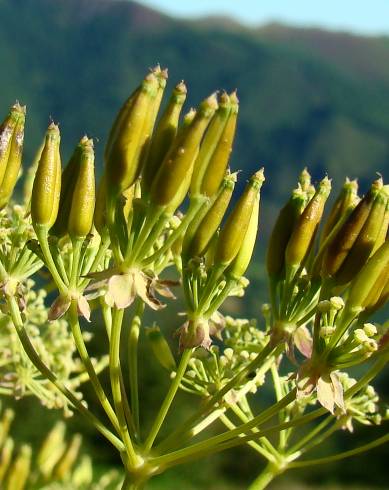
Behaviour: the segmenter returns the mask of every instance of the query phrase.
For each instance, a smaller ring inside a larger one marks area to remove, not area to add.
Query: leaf
[[[322,376],[318,379],[317,384],[317,398],[320,404],[334,415],[335,396],[333,384],[331,379],[327,374],[326,376]]]
[[[332,372],[330,375],[331,380],[333,385],[334,395],[334,400],[337,407],[339,407],[342,412],[342,413],[346,413],[346,409],[344,401],[343,392],[343,387],[341,383],[337,374],[338,373]]]
[[[84,296],[79,296],[77,300],[77,308],[79,315],[83,316],[89,323],[90,321],[90,316],[91,312],[90,307],[88,302]]]
[[[113,275],[108,281],[108,290],[106,296],[106,302],[111,306],[109,301],[111,301],[117,308],[122,309],[126,308],[131,305],[135,298],[135,290],[132,276],[129,274],[123,274],[121,275]]]
[[[71,298],[68,296],[61,296],[60,294],[52,304],[49,310],[48,315],[48,320],[50,321],[54,321],[63,316],[68,310],[70,306],[71,302]]]
[[[312,354],[313,340],[310,332],[308,328],[303,325],[296,329],[294,333],[294,343],[296,347],[302,355],[303,354],[307,358],[311,358]]]

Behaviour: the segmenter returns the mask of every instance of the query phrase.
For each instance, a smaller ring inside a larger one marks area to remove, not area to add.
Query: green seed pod
[[[369,306],[368,302],[373,288],[374,288],[383,271],[387,269],[389,265],[389,241],[386,241],[367,262],[353,280],[350,287],[349,295],[346,302],[344,315],[347,316],[351,313],[360,311]]]
[[[75,434],[65,452],[61,458],[59,462],[54,471],[54,475],[56,479],[63,480],[69,476],[73,466],[78,456],[82,441],[81,435]]]
[[[8,437],[5,441],[1,448],[0,457],[0,486],[3,482],[6,474],[12,459],[13,452],[14,448],[14,442],[12,438]]]
[[[169,204],[173,199],[180,185],[188,173],[192,174],[194,158],[197,154],[201,140],[212,116],[217,108],[217,100],[215,95],[212,95],[201,103],[194,119],[187,130],[184,130],[178,138],[176,142],[166,156],[153,182],[151,190],[151,201],[155,204],[165,206]]]
[[[305,167],[301,173],[300,174],[299,179],[299,183],[303,192],[308,192],[312,186],[311,183],[311,176],[306,167]]]
[[[388,192],[389,186],[384,186],[374,200],[370,213],[363,226],[351,249],[337,272],[335,276],[336,285],[343,285],[349,282],[359,271],[366,262],[373,250],[376,241],[381,230],[389,195]]]
[[[355,208],[359,201],[358,192],[358,184],[356,180],[351,181],[347,178],[338,197],[335,202],[323,227],[323,230],[321,236],[320,243],[321,245],[334,228],[339,221],[341,219]]]
[[[176,363],[174,357],[172,353],[169,345],[158,326],[154,326],[146,328],[146,335],[150,344],[153,353],[160,364],[163,367],[170,372],[176,370]]]
[[[239,108],[239,102],[235,91],[229,96],[231,108],[228,119],[224,127],[223,132],[211,157],[202,179],[201,183],[200,194],[210,197],[214,196],[219,189],[227,168],[232,150],[236,129],[238,112]]]
[[[141,168],[142,150],[150,135],[152,114],[155,100],[159,86],[158,78],[151,72],[144,80],[139,90],[135,93],[131,103],[127,102],[126,104],[127,109],[119,112],[117,119],[114,124],[115,129],[112,132],[112,137],[109,141],[105,154],[107,185],[111,194],[116,195],[133,184],[140,173]]]
[[[47,479],[50,477],[54,468],[64,453],[66,446],[64,442],[66,427],[64,423],[61,421],[56,423],[49,433],[46,437],[40,449],[36,460],[40,473]]]
[[[59,204],[61,185],[61,164],[59,152],[60,138],[59,127],[52,122],[47,130],[45,143],[39,163],[33,186],[31,205],[31,209],[32,221],[34,226],[43,226],[50,230],[57,217]]]
[[[6,168],[3,167],[2,172],[3,173],[0,188],[0,209],[6,205],[11,197],[19,175],[21,166],[22,158],[24,135],[25,113],[25,107],[21,107],[17,105],[14,111],[19,113],[12,135]]]
[[[220,233],[215,253],[214,261],[216,266],[227,267],[233,261],[239,252],[243,243],[260,190],[264,180],[263,168],[252,176],[244,191],[227,220]]]
[[[87,140],[82,143],[77,179],[75,183],[72,199],[68,223],[68,231],[70,236],[75,237],[84,237],[90,233],[93,222],[95,203],[95,183],[94,160],[93,140]]]
[[[203,256],[205,253],[214,235],[217,231],[221,223],[230,201],[236,181],[236,174],[230,174],[224,179],[223,186],[215,201],[208,209],[206,213],[200,221],[194,220],[190,226],[185,236],[183,246],[183,257],[185,261],[195,257]]]
[[[193,154],[193,158],[192,163],[189,167],[189,171],[185,175],[181,183],[178,188],[174,197],[166,207],[165,212],[166,215],[173,215],[176,210],[177,210],[184,200],[188,192],[191,182],[192,175],[191,170],[197,157],[199,149]],[[196,110],[192,109],[184,116],[183,123],[179,131],[179,137],[183,137],[184,134],[188,132],[191,125],[196,114]]]
[[[192,174],[188,171],[176,192],[174,197],[167,206],[165,212],[168,215],[173,215],[174,213],[179,207],[185,199],[186,196],[190,187]],[[193,164],[195,160],[197,155],[195,153],[192,163],[191,168],[193,168]]]
[[[95,211],[94,212],[94,225],[98,233],[102,236],[104,232],[106,225],[106,178],[104,173],[97,188]]]
[[[72,200],[74,190],[78,176],[83,145],[89,141],[87,136],[84,136],[76,147],[68,163],[64,169],[61,176],[61,190],[58,215],[55,223],[49,232],[55,236],[60,237],[64,236],[68,230],[68,223]]]
[[[373,249],[372,254],[385,242],[387,236],[389,225],[389,200],[388,200],[384,215],[384,217],[382,221],[382,224]]]
[[[5,490],[24,490],[29,475],[31,464],[31,459],[32,451],[31,447],[27,445],[23,445],[17,457],[9,470],[7,480],[5,487]]]
[[[206,133],[200,147],[199,153],[194,165],[192,180],[190,188],[190,192],[191,196],[197,196],[200,194],[202,182],[207,168],[210,164],[214,153],[223,134],[231,109],[230,97],[224,92],[220,98],[219,106],[212,119],[209,125]],[[225,169],[223,175],[225,174]]]
[[[187,89],[184,82],[180,82],[174,89],[166,109],[157,125],[153,136],[147,161],[143,169],[142,180],[142,186],[146,192],[150,191],[153,180],[161,164],[172,145],[177,133],[178,124],[181,111],[187,95]]]
[[[285,252],[287,245],[297,221],[305,206],[306,202],[306,194],[299,185],[293,192],[289,200],[283,208],[281,209],[270,237],[266,258],[267,270],[270,277],[280,276],[284,268]]]
[[[25,108],[21,107],[17,102],[13,107],[11,107],[10,111],[6,118],[3,122],[0,127],[0,184],[2,183],[6,170],[8,163],[9,156],[11,151],[12,141],[15,128],[20,117],[25,114]]]
[[[310,251],[322,216],[325,204],[331,189],[331,182],[326,176],[319,184],[315,194],[309,202],[298,219],[290,238],[285,253],[285,263],[286,267],[297,268],[302,264]]]
[[[0,446],[1,448],[8,435],[10,427],[15,415],[13,410],[11,409],[6,409],[3,414],[0,424]]]
[[[386,302],[388,298],[389,292],[389,265],[381,270],[381,272],[370,292],[367,296],[365,302],[365,313],[369,316],[374,312],[381,308]]]
[[[334,277],[352,248],[368,217],[375,198],[379,192],[383,185],[382,179],[377,179],[372,185],[370,190],[358,204],[354,209],[327,246],[323,254],[322,269],[322,277]]]
[[[248,267],[252,257],[257,237],[259,221],[260,200],[258,196],[254,205],[247,231],[245,235],[243,243],[237,255],[227,270],[226,274],[236,280],[241,278],[245,273]]]

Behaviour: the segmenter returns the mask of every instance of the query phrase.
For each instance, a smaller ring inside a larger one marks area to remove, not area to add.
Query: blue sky
[[[199,16],[210,14],[229,15],[243,22],[253,25],[275,20],[297,25],[315,25],[337,30],[345,30],[369,34],[389,34],[389,0],[243,0],[138,0],[139,2],[156,8],[172,15],[188,17]]]

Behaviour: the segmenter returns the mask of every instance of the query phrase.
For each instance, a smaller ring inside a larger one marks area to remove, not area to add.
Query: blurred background
[[[300,171],[307,165],[315,180],[327,174],[332,178],[335,191],[341,186],[345,177],[359,177],[362,192],[379,172],[386,176],[389,164],[389,4],[386,0],[313,2],[306,0],[196,1],[150,0],[139,2],[120,0],[0,0],[0,112],[4,115],[16,99],[27,106],[25,164],[32,160],[50,119],[61,124],[63,161],[67,160],[76,142],[86,133],[95,139],[100,174],[105,139],[116,112],[150,67],[158,63],[169,69],[169,88],[184,78],[189,90],[187,108],[216,90],[238,90],[240,101],[239,127],[231,163],[233,170],[241,169],[240,179],[241,187],[252,172],[263,165],[266,173],[261,220],[261,239],[250,271],[251,287],[244,302],[229,302],[225,311],[235,315],[258,317],[260,304],[268,298],[260,261],[264,253],[270,224],[295,183]],[[389,488],[386,464],[389,448],[382,447],[364,456],[335,464],[288,474],[273,485],[273,489],[294,488]],[[151,488],[210,489],[242,489],[258,473],[261,463],[248,449],[242,448],[200,463],[201,471],[189,466],[176,469],[157,479]],[[16,435],[34,441],[59,414],[44,412],[35,401],[17,402],[17,410],[23,414],[23,424],[15,425]],[[149,352],[145,349],[141,371],[142,381],[151,387],[142,397],[145,421],[153,416],[168,380],[157,369],[147,368]],[[115,454],[75,416],[70,423],[72,430],[81,430],[98,466],[116,465]],[[322,452],[336,451],[373,437],[373,432],[360,430],[350,437],[334,439]],[[172,332],[181,322],[171,311],[163,317]],[[93,341],[96,352],[105,350],[98,327]],[[388,396],[388,380],[382,379],[378,388],[384,398]],[[181,411],[189,410],[190,398],[183,401]]]

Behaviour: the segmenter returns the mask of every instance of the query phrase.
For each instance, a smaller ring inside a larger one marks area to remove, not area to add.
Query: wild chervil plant
[[[226,318],[218,311],[228,296],[243,295],[248,282],[244,277],[256,242],[263,169],[254,174],[226,218],[237,175],[227,171],[239,106],[236,93],[212,94],[178,121],[187,93],[182,81],[174,89],[162,115],[157,117],[167,78],[166,70],[153,69],[121,108],[105,144],[105,169],[95,197],[94,154],[93,141],[83,136],[63,172],[61,168],[59,127],[52,122],[49,127],[34,170],[29,172],[23,205],[16,205],[11,198],[21,164],[25,109],[15,104],[2,125],[0,137],[1,227],[0,265],[3,330],[12,325],[20,343],[12,335],[13,362],[27,367],[32,381],[23,385],[43,399],[57,396],[94,426],[119,452],[125,473],[122,489],[142,489],[151,477],[179,464],[189,462],[241,444],[247,444],[269,463],[250,488],[263,489],[275,476],[290,469],[348,457],[387,441],[388,435],[350,451],[314,460],[299,459],[338,429],[352,430],[355,423],[378,424],[386,417],[378,412],[378,397],[370,383],[384,368],[389,356],[387,327],[369,322],[370,317],[385,304],[389,293],[388,188],[379,177],[364,197],[358,197],[356,181],[347,181],[322,226],[324,208],[332,185],[326,176],[315,188],[306,169],[275,223],[266,258],[271,302],[262,306],[264,327],[252,321]],[[139,390],[149,387],[138,386],[137,355],[144,307],[157,311],[165,306],[159,297],[174,299],[170,286],[181,286],[186,304],[185,319],[177,331],[180,356],[177,360],[157,325],[146,330],[156,361],[170,373],[171,384],[150,428],[140,426]],[[79,319],[93,320],[99,308],[106,326],[110,388],[101,384],[98,374],[105,361],[91,361]],[[188,420],[178,421],[173,431],[161,438],[161,429],[180,388],[201,398]],[[73,369],[73,346],[77,349],[82,367],[107,418],[98,418],[76,391],[80,369]],[[36,287],[36,275],[44,273],[47,289],[56,292],[55,301],[30,328],[42,291]],[[254,400],[267,379],[274,384],[274,400],[258,412]],[[121,370],[122,343],[127,347],[129,380]],[[173,265],[177,273],[177,281],[162,279],[164,270]],[[219,421],[217,435],[207,436],[207,429]],[[358,380],[350,368],[362,366]],[[187,198],[185,210],[177,211]]]

